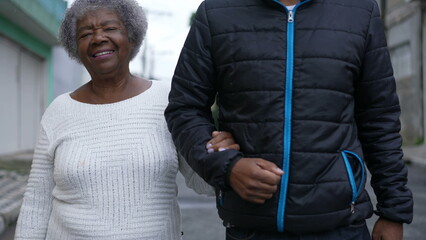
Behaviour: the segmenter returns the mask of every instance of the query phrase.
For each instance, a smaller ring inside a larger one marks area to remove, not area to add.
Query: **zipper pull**
[[[218,198],[220,206],[223,206],[223,194],[221,190],[219,190]]]
[[[352,215],[353,214],[355,213],[355,202],[352,202],[350,207]]]
[[[288,13],[288,22],[293,22],[294,20],[293,16],[293,12],[291,9]]]

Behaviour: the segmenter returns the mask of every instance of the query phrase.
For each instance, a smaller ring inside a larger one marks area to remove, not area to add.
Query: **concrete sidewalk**
[[[27,178],[28,177],[24,175],[20,175],[15,172],[11,172],[3,170],[0,170],[0,234],[11,224],[15,222],[19,214],[19,210],[22,202],[22,198],[25,190]]]
[[[408,161],[409,162],[421,165],[425,167],[426,167],[426,143],[421,144],[423,145],[415,146],[409,146],[403,147],[404,155],[404,160]]]
[[[32,156],[32,153],[27,153],[4,156],[0,157],[0,235],[12,224],[16,222],[22,202],[23,195],[25,190],[30,169]]]

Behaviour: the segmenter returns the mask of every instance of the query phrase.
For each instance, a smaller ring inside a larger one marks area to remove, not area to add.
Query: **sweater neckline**
[[[126,105],[130,104],[133,102],[137,101],[139,98],[144,97],[147,95],[151,95],[152,89],[156,87],[157,86],[156,81],[151,81],[151,86],[147,89],[141,93],[132,97],[116,102],[111,103],[99,104],[94,104],[81,102],[72,98],[70,95],[73,92],[68,92],[66,95],[67,99],[73,103],[80,106],[95,107],[103,108],[106,107],[114,107]]]

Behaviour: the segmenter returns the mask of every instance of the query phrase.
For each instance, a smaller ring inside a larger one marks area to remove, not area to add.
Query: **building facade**
[[[73,79],[75,74],[76,63],[71,62],[57,45],[57,33],[67,5],[67,1],[61,0],[0,0],[0,106],[0,155],[18,153],[33,150],[42,114],[49,103],[54,97],[80,83]],[[66,74],[68,70],[73,71],[74,75]],[[66,77],[61,77],[63,72]]]
[[[417,0],[378,0],[381,8],[382,17],[385,23],[386,30],[389,49],[392,60],[402,112],[401,117],[402,126],[401,133],[404,138],[404,145],[424,145],[426,110],[425,108],[426,92],[424,88],[426,76],[425,66],[426,60],[426,20],[425,1]]]

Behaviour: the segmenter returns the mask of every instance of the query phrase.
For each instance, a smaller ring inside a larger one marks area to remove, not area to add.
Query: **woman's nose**
[[[103,42],[107,40],[105,33],[102,31],[98,31],[100,30],[96,31],[92,34],[95,34],[93,35],[93,39],[92,39],[94,43],[99,43]]]

